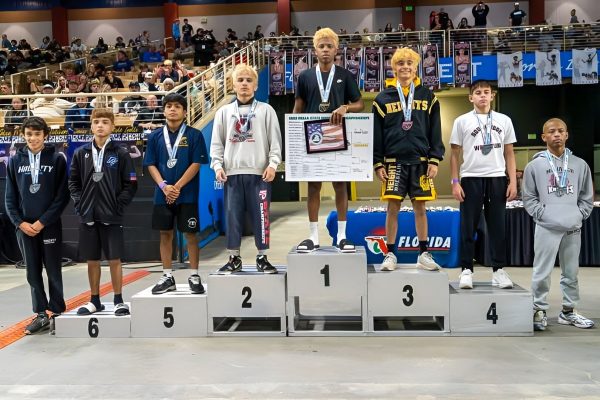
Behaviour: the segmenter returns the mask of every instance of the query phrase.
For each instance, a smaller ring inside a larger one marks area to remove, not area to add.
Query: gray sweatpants
[[[536,225],[534,239],[534,254],[532,284],[532,290],[534,301],[533,306],[534,310],[549,310],[547,299],[551,282],[551,275],[558,251],[561,273],[560,286],[563,298],[562,305],[566,308],[575,308],[579,300],[578,275],[581,240],[581,229],[567,232],[553,230]]]

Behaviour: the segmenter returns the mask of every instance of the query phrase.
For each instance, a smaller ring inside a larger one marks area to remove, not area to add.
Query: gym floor
[[[148,398],[193,399],[251,398],[270,399],[400,399],[519,399],[600,398],[600,338],[598,328],[586,330],[556,324],[556,316],[560,309],[559,270],[555,268],[552,281],[548,329],[531,337],[231,337],[185,339],[60,339],[44,333],[23,338],[0,350],[0,398],[63,399],[144,399]],[[305,238],[308,230],[304,203],[273,203],[272,208],[272,242],[269,257],[273,264],[286,264],[286,255],[292,246]],[[5,265],[0,267],[0,331],[31,316],[31,301],[24,270]],[[581,313],[600,323],[600,275],[597,268],[584,267],[580,271]],[[205,283],[208,274],[226,262],[225,237],[220,237],[201,250],[201,275]],[[63,276],[66,300],[89,289],[85,264],[64,268]],[[139,269],[148,269],[151,274],[124,287],[124,297],[128,302],[132,295],[156,283],[160,275],[158,263],[125,265],[124,275]],[[513,280],[524,288],[530,288],[531,268],[506,268]],[[322,245],[330,241],[325,226],[326,214],[335,207],[332,201],[323,201],[321,208],[320,236]],[[254,262],[255,252],[253,237],[244,237],[241,257],[248,263]],[[474,281],[491,280],[491,271],[477,266]],[[186,283],[188,271],[180,269],[174,273],[178,283]],[[450,280],[456,280],[460,270],[448,269]],[[108,267],[103,267],[102,283],[109,282]],[[452,200],[440,200],[433,205],[458,205]],[[351,204],[351,209],[361,205],[379,205],[378,201]],[[102,299],[112,301],[112,292]]]

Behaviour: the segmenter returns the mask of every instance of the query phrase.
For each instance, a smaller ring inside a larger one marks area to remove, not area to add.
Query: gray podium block
[[[286,322],[286,267],[276,266],[279,274],[264,274],[257,271],[255,265],[243,267],[241,272],[228,275],[210,274],[208,278],[208,285],[211,289],[208,299],[208,335],[213,336],[285,336],[287,331]]]
[[[314,252],[305,254],[297,253],[294,248],[288,253],[287,282],[288,295],[287,300],[288,333],[292,336],[363,336],[367,329],[367,267],[364,247],[357,247],[356,253],[341,253],[336,247],[322,247]]]
[[[187,284],[177,284],[177,290],[158,295],[153,295],[150,287],[132,296],[132,306],[131,337],[202,337],[207,336],[207,294],[192,294]]]
[[[492,286],[490,282],[474,282],[474,288],[465,290],[458,288],[458,282],[450,282],[450,325],[451,335],[462,336],[533,336],[533,326],[532,295],[526,290],[515,284],[514,289],[502,289]]]
[[[130,337],[131,327],[131,316],[114,316],[114,304],[110,303],[103,303],[105,310],[96,313],[92,315],[84,316],[77,315],[77,309],[68,312],[56,317],[55,324],[55,336],[62,338],[126,338]]]
[[[380,336],[433,336],[448,335],[450,331],[450,324],[449,320],[450,306],[448,286],[448,276],[446,271],[426,271],[416,268],[416,264],[402,264],[394,271],[381,271],[381,265],[369,265],[368,272],[368,309],[369,335]]]

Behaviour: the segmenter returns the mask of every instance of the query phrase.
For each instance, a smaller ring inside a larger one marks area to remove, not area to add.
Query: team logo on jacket
[[[117,164],[118,160],[119,159],[115,156],[111,156],[106,160],[106,164],[110,167],[114,167]]]
[[[188,227],[192,229],[196,228],[197,224],[197,219],[193,217],[191,218],[189,218],[187,222],[188,223]]]

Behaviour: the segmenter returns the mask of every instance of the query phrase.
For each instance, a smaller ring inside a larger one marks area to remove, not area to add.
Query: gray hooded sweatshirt
[[[585,161],[571,153],[568,160],[568,171],[566,189],[561,197],[557,195],[558,184],[550,166],[549,162],[545,155],[545,151],[536,154],[526,167],[524,171],[522,190],[523,203],[526,210],[533,218],[535,223],[546,228],[559,231],[569,231],[581,228],[583,220],[589,217],[593,209],[593,198],[594,192],[590,168]],[[565,151],[561,157],[551,156],[557,170],[559,179],[562,175]]]

